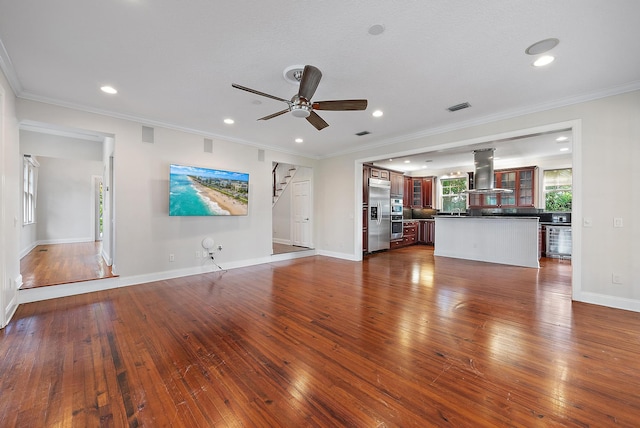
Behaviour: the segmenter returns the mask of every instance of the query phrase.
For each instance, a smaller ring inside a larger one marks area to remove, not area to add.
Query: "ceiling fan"
[[[367,107],[367,99],[345,100],[336,100],[311,102],[311,100],[317,88],[322,76],[321,70],[311,65],[306,65],[298,79],[300,83],[298,93],[292,97],[291,101],[271,95],[249,88],[236,84],[232,84],[232,87],[266,97],[285,102],[289,106],[285,109],[258,119],[259,120],[268,120],[286,113],[291,112],[293,116],[307,119],[317,130],[321,130],[330,125],[320,117],[314,110],[342,111],[365,110]]]

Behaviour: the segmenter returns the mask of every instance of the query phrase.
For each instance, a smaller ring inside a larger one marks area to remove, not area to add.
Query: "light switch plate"
[[[583,220],[583,226],[586,227],[592,227],[592,219],[590,218],[585,217]]]
[[[614,227],[618,228],[622,228],[623,226],[623,219],[621,218],[614,218]]]

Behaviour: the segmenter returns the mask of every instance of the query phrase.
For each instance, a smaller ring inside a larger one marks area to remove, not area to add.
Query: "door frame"
[[[310,237],[310,242],[305,242],[303,246],[307,248],[313,248],[313,198],[312,185],[311,180],[307,179],[306,180],[294,181],[291,184],[291,240],[293,245],[296,245],[296,232],[295,234],[296,223],[295,219],[296,213],[296,187],[301,184],[306,184],[308,191],[308,198],[309,202],[307,206],[309,217],[308,222],[304,223],[307,230],[306,236]]]

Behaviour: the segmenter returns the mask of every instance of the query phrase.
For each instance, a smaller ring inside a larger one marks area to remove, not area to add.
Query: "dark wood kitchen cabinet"
[[[366,206],[368,205],[369,192],[368,191],[369,184],[368,179],[370,178],[371,168],[368,166],[364,165],[363,168],[363,201],[363,205]]]
[[[374,168],[376,167],[371,167],[370,172],[370,177],[372,178],[376,178],[384,180],[389,180],[390,178],[390,172],[389,170]]]
[[[412,178],[406,176],[405,175],[404,180],[403,206],[406,208],[410,208],[413,197]]]
[[[433,197],[434,181],[435,177],[424,177],[422,182],[423,198],[423,208],[433,208]]]
[[[532,167],[504,170],[499,170],[494,172],[494,180],[496,188],[511,189],[514,193],[496,194],[469,194],[469,207],[474,208],[534,207],[535,200],[535,178],[537,167]]]
[[[409,245],[413,244],[417,242],[419,225],[417,221],[403,222],[403,245]]]
[[[435,177],[429,176],[431,177],[411,177],[410,190],[411,194],[411,198],[409,199],[411,208],[433,208],[433,197],[434,181]]]
[[[363,206],[362,210],[363,222],[363,227],[362,234],[363,232],[362,241],[362,246],[363,252],[367,252],[368,250],[368,207],[364,206]]]
[[[391,197],[402,197],[404,193],[404,176],[403,174],[391,171],[390,173],[391,189]]]
[[[420,222],[419,235],[418,242],[423,243],[429,245],[435,245],[435,220],[424,220]]]

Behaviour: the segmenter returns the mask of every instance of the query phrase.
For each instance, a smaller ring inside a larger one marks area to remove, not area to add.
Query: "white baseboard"
[[[158,281],[218,271],[218,267],[205,261],[204,265],[189,268],[146,274],[102,279],[29,289],[19,290],[18,295],[18,303],[20,304],[105,290]],[[215,261],[221,266],[223,270],[227,270],[284,260],[312,256],[316,254],[315,250],[310,250],[273,256],[229,262]]]
[[[43,240],[39,240],[31,244],[26,248],[22,250],[19,254],[19,258],[21,259],[31,252],[35,248],[39,245],[67,244],[75,243],[79,243],[94,242],[94,238],[70,238],[66,239],[59,239]]]
[[[589,292],[581,292],[577,295],[573,295],[573,299],[580,302],[593,304],[636,312],[640,312],[640,300],[612,296]]]
[[[359,258],[356,256],[352,254],[345,253],[341,253],[328,251],[318,250],[318,255],[328,256],[329,257],[347,260],[354,261],[360,261],[361,257]]]
[[[65,244],[78,243],[95,242],[95,239],[92,237],[84,237],[80,238],[66,238],[60,239],[38,240],[36,245],[44,245]]]
[[[31,252],[38,244],[39,243],[33,243],[28,247],[20,252],[19,257],[21,259]]]
[[[275,243],[286,245],[292,245],[292,241],[290,239],[274,238],[273,238],[272,242]]]

